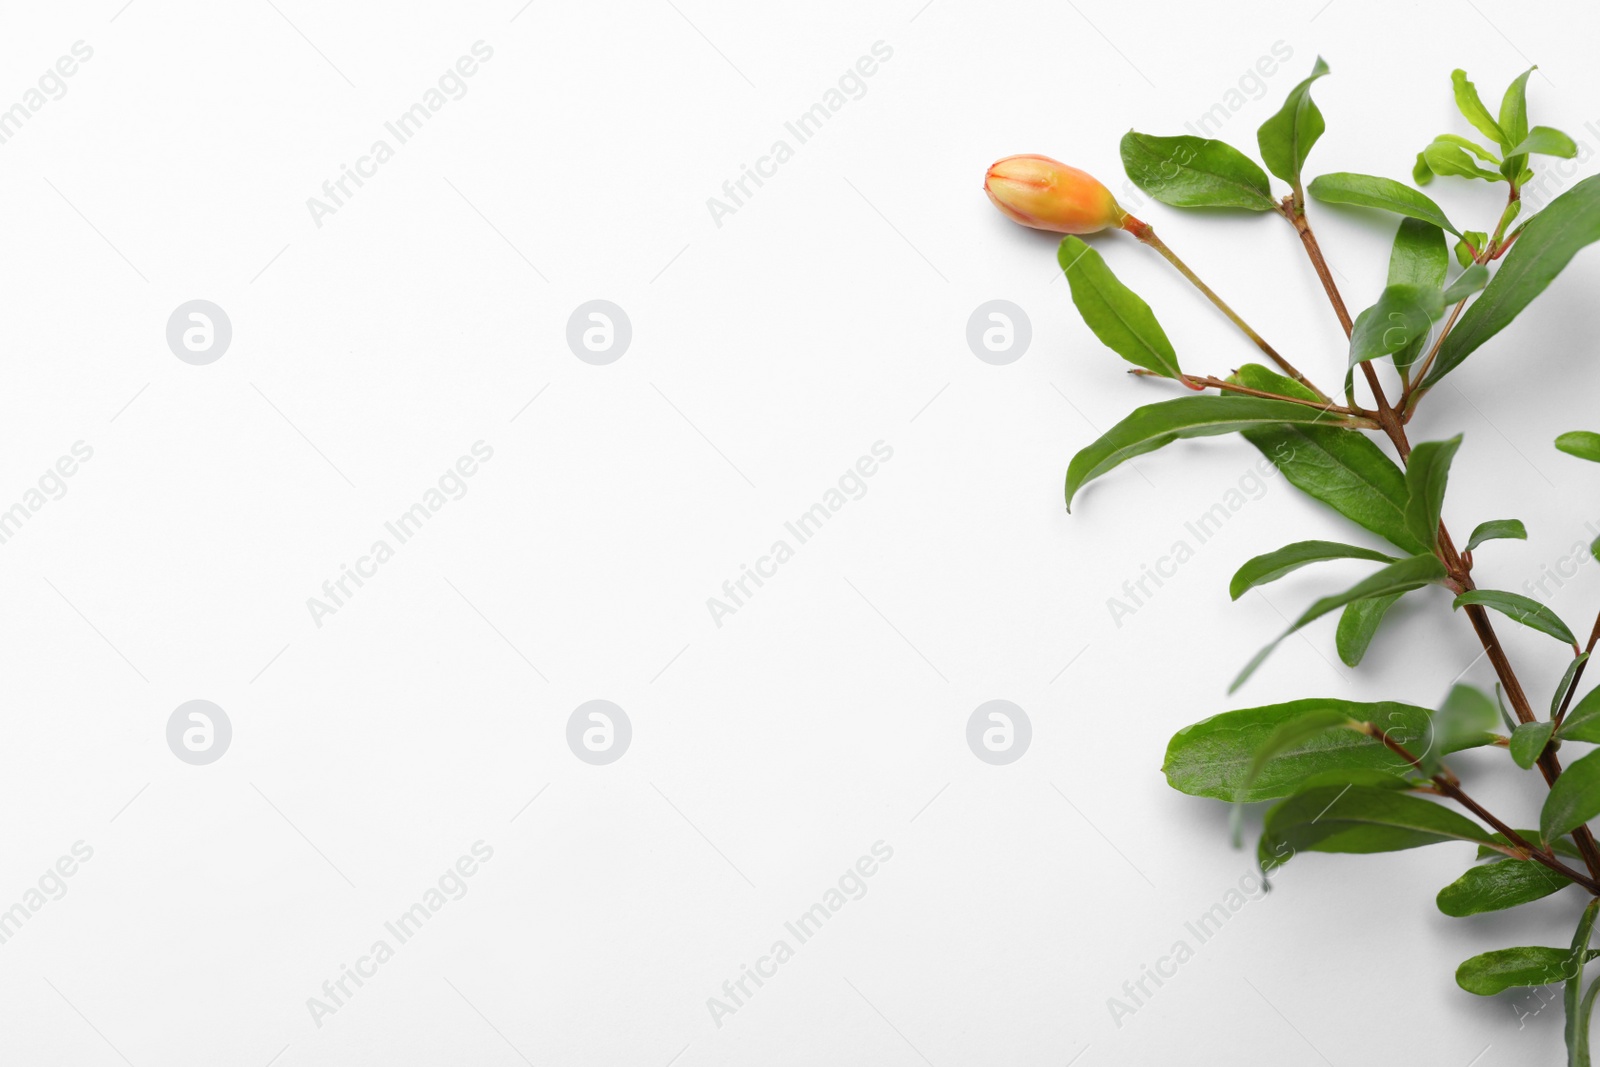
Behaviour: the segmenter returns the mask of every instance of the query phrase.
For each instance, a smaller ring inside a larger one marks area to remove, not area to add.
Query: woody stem
[[[1122,223],[1122,228],[1159,253],[1209,300],[1265,354],[1290,377],[1312,391],[1324,404],[1330,399],[1282,356],[1204,282],[1156,235],[1152,227],[1131,215],[1126,215]]]

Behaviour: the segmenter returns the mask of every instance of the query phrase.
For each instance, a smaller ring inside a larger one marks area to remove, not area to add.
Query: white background
[[[1467,623],[1431,592],[1397,610],[1359,672],[1336,664],[1331,620],[1286,643],[1235,700],[1225,683],[1286,616],[1361,568],[1310,569],[1231,606],[1226,579],[1245,558],[1295,539],[1369,539],[1275,480],[1120,628],[1105,604],[1252,469],[1258,454],[1238,439],[1180,445],[1116,471],[1063,512],[1064,466],[1102,428],[1171,387],[1130,378],[1079,322],[1054,263],[1054,240],[1003,221],[979,191],[986,164],[1012,152],[1052,153],[1122,186],[1116,141],[1129,127],[1164,135],[1231,99],[1221,137],[1244,149],[1320,52],[1335,71],[1315,88],[1329,127],[1309,167],[1404,176],[1436,132],[1470,133],[1450,103],[1449,70],[1465,65],[1490,100],[1533,60],[1532,116],[1600,147],[1593,6],[1474,3],[1029,4],[905,3],[347,4],[109,0],[13,8],[0,31],[0,107],[11,106],[80,39],[94,55],[0,151],[5,226],[0,508],[12,505],[79,439],[95,454],[0,552],[6,737],[0,751],[0,909],[12,905],[80,839],[94,855],[0,950],[0,1061],[21,1064],[925,1064],[1218,1063],[1261,1048],[1290,1063],[1524,1064],[1560,1059],[1560,1010],[1456,989],[1456,962],[1502,944],[1567,943],[1575,890],[1497,918],[1445,919],[1431,897],[1471,860],[1465,845],[1375,858],[1303,857],[1202,946],[1183,925],[1223,899],[1252,863],[1227,846],[1223,806],[1170,792],[1157,768],[1171,732],[1218,710],[1316,694],[1435,703],[1457,674],[1490,684]],[[1428,400],[1413,437],[1465,436],[1445,514],[1455,528],[1519,516],[1533,537],[1479,551],[1481,584],[1518,591],[1600,523],[1597,473],[1548,446],[1558,431],[1596,427],[1592,252]],[[1291,229],[1274,217],[1193,216],[1124,198],[1272,341],[1327,387],[1343,367],[1342,338]],[[1152,303],[1190,371],[1222,374],[1255,352],[1146,248],[1107,234],[1095,246]],[[494,457],[347,605],[315,626],[306,604],[480,439]],[[494,858],[336,1013],[313,1022],[311,998],[480,839]],[[422,131],[319,228],[305,206],[480,39],[494,54]],[[880,440],[894,458],[720,628],[705,605]],[[706,1005],[879,840],[894,858],[720,1028]],[[894,53],[815,137],[719,227],[706,205],[880,40]],[[1382,288],[1393,218],[1313,209],[1353,310]],[[566,747],[568,714],[596,697],[626,708],[635,736],[621,761],[590,767]],[[996,697],[1022,705],[1035,733],[1021,761],[990,767],[966,748],[966,717]],[[225,708],[235,736],[220,762],[190,767],[166,747],[168,715],[196,697]],[[174,307],[200,297],[227,310],[234,341],[211,366],[180,363],[163,336]],[[564,342],[568,315],[595,297],[626,309],[634,341],[611,366],[581,363]],[[967,349],[967,316],[994,297],[1026,309],[1034,340],[1018,362],[992,367]],[[1478,791],[1518,825],[1534,821],[1542,786],[1491,751],[1459,761]],[[1182,938],[1196,956],[1118,1028],[1107,1001]],[[1555,687],[1561,648],[1501,626],[1536,704]],[[1499,193],[1444,180],[1429,190],[1463,226],[1490,229]],[[1551,600],[1583,628],[1600,591],[1592,565]],[[1277,41],[1293,54],[1282,70],[1229,98]]]

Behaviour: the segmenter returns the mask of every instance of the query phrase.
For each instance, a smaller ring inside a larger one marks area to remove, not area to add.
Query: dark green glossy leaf
[[[1316,619],[1349,603],[1367,598],[1406,592],[1440,580],[1446,575],[1443,564],[1433,555],[1417,555],[1388,565],[1344,592],[1321,598],[1308,607],[1286,630],[1254,656],[1228,688],[1230,693],[1237,690],[1283,639]]]
[[[1361,312],[1356,318],[1350,339],[1346,383],[1348,390],[1350,374],[1359,363],[1403,352],[1418,352],[1431,333],[1433,326],[1442,316],[1443,298],[1438,289],[1405,283],[1387,285],[1377,303]]]
[[[1555,440],[1555,448],[1570,455],[1593,462],[1600,462],[1600,433],[1585,431],[1571,431],[1560,435]]]
[[[1528,136],[1508,153],[1508,158],[1515,155],[1538,154],[1554,156],[1562,158],[1574,158],[1577,153],[1577,146],[1571,137],[1560,131],[1550,127],[1536,126],[1530,130]]]
[[[1245,563],[1234,576],[1230,584],[1230,597],[1235,600],[1251,588],[1272,582],[1297,569],[1314,562],[1348,558],[1394,563],[1395,558],[1369,549],[1332,542],[1314,540],[1294,543],[1277,550],[1253,558]]]
[[[1453,917],[1462,917],[1507,909],[1548,896],[1571,884],[1570,880],[1535,861],[1506,860],[1470,868],[1459,878],[1438,893],[1436,902],[1440,912]]]
[[[1555,199],[1529,221],[1481,296],[1472,304],[1443,341],[1436,363],[1424,382],[1432,386],[1509,323],[1546,288],[1578,251],[1600,238],[1600,175],[1588,177]]]
[[[1070,285],[1072,298],[1082,318],[1099,340],[1131,363],[1162,376],[1181,380],[1183,376],[1172,345],[1147,304],[1117,279],[1098,253],[1077,237],[1068,235],[1059,245],[1058,258]]]
[[[1592,1016],[1596,1000],[1600,993],[1600,979],[1590,983],[1588,990],[1583,995],[1575,1013],[1569,1003],[1566,1007],[1565,1034],[1568,1050],[1568,1064],[1581,1065],[1591,1063],[1591,1042]],[[1568,979],[1568,988],[1572,986],[1576,979]]]
[[[1356,768],[1345,768],[1318,772],[1307,776],[1296,785],[1295,792],[1330,785],[1342,786],[1351,785],[1390,790],[1408,790],[1420,779],[1398,775],[1389,772]]]
[[[1395,851],[1455,840],[1483,843],[1490,840],[1489,832],[1451,809],[1406,793],[1356,786],[1329,786],[1297,792],[1271,809],[1266,816],[1257,855],[1263,868],[1278,866],[1294,854],[1304,851],[1367,853]]]
[[[1281,727],[1314,716],[1339,716],[1352,721],[1371,722],[1399,744],[1420,747],[1431,715],[1427,709],[1397,702],[1359,702],[1324,697],[1224,712],[1179,730],[1169,742],[1162,769],[1171,787],[1187,794],[1225,800],[1256,801],[1283,797],[1303,786],[1316,774],[1360,771],[1403,778],[1412,772],[1411,766],[1376,739],[1351,731],[1331,731],[1308,736],[1272,755],[1250,780],[1249,773],[1257,755]],[[1468,739],[1470,743],[1481,743],[1488,739]]]
[[[1560,739],[1597,744],[1600,744],[1600,689],[1593,689],[1572,706],[1563,721],[1557,735]]]
[[[1351,667],[1357,666],[1363,658],[1377,630],[1388,610],[1404,594],[1392,594],[1353,602],[1344,608],[1337,626],[1335,641],[1337,652],[1342,662]]]
[[[1525,946],[1495,950],[1475,956],[1463,962],[1457,969],[1456,980],[1462,989],[1480,996],[1491,996],[1512,988],[1548,985],[1565,981],[1573,972],[1569,949]]]
[[[1473,83],[1469,81],[1464,70],[1459,69],[1452,71],[1452,81],[1455,99],[1458,109],[1467,120],[1486,137],[1503,147],[1512,143],[1483,103]]]
[[[1312,147],[1325,130],[1325,120],[1309,94],[1313,82],[1330,71],[1323,60],[1318,56],[1311,75],[1291,90],[1282,108],[1258,129],[1258,144],[1262,158],[1270,172],[1299,189],[1302,168]]]
[[[1158,137],[1131,131],[1123,136],[1120,147],[1124,168],[1135,185],[1160,202],[1179,207],[1214,207],[1269,211],[1277,206],[1271,195],[1267,177],[1260,167],[1238,150],[1221,141],[1191,136]]]
[[[1243,805],[1251,799],[1251,790],[1266,768],[1275,758],[1295,750],[1313,738],[1337,730],[1360,731],[1364,724],[1352,718],[1344,711],[1330,705],[1308,710],[1297,716],[1279,723],[1256,750],[1236,793],[1230,820],[1234,847],[1241,846]]]
[[[1407,528],[1414,537],[1431,547],[1436,543],[1451,462],[1462,440],[1461,434],[1445,441],[1420,443],[1414,447],[1409,458],[1406,473],[1408,496],[1406,511]]]
[[[1544,721],[1517,725],[1510,738],[1509,751],[1515,763],[1524,769],[1531,769],[1547,745],[1554,727],[1552,722]]]
[[[1550,715],[1553,721],[1566,697],[1569,689],[1573,686],[1578,674],[1590,656],[1590,652],[1583,652],[1572,659],[1568,665],[1552,699]]]
[[[1464,550],[1470,552],[1484,542],[1495,539],[1527,539],[1527,533],[1524,525],[1520,520],[1509,519],[1505,520],[1491,520],[1480,524],[1473,530]]]
[[[1479,589],[1466,592],[1456,597],[1452,604],[1454,608],[1476,604],[1492,608],[1519,623],[1560,640],[1569,645],[1577,645],[1576,640],[1567,626],[1554,611],[1541,603],[1523,595],[1501,591]]]
[[[1445,284],[1449,258],[1442,229],[1435,225],[1413,218],[1402,219],[1396,234],[1391,254],[1387,286],[1412,286],[1429,293],[1442,290]],[[1409,368],[1423,353],[1431,331],[1414,331],[1410,342],[1390,354],[1396,367],[1403,370]],[[1371,316],[1367,316],[1364,326],[1371,329]]]
[[[1338,422],[1319,409],[1289,402],[1245,396],[1200,395],[1169,400],[1138,408],[1096,441],[1076,454],[1069,465],[1065,492],[1068,509],[1079,488],[1127,460],[1155,450],[1179,439],[1218,435],[1258,427],[1285,424],[1304,424],[1330,428]]]
[[[1426,545],[1410,534],[1405,523],[1407,492],[1404,474],[1365,433],[1331,425],[1327,421],[1246,430],[1243,435],[1274,462],[1290,484],[1411,555],[1425,550]],[[1300,384],[1260,366],[1248,363],[1235,374],[1239,383],[1263,391],[1308,398],[1314,395]]]
[[[1356,205],[1380,209],[1430,223],[1452,233],[1459,233],[1439,206],[1427,196],[1396,181],[1384,177],[1341,172],[1318,176],[1309,184],[1307,191],[1312,197],[1324,203]]]
[[[1565,1024],[1564,1035],[1569,1052],[1569,1067],[1586,1067],[1589,1063],[1589,1018],[1593,1005],[1593,992],[1587,997],[1581,997],[1584,966],[1595,953],[1589,948],[1597,915],[1600,911],[1600,897],[1590,900],[1580,917],[1569,950],[1564,995]]]
[[[1508,732],[1513,731],[1518,723],[1512,716],[1505,703],[1502,684],[1497,681],[1494,686],[1497,707]]]
[[[1442,230],[1436,225],[1413,218],[1400,221],[1392,247],[1387,280],[1387,285],[1408,284],[1424,288],[1440,289],[1444,287],[1448,266],[1448,254]]]
[[[1544,803],[1540,818],[1541,834],[1547,840],[1573,831],[1600,812],[1600,751],[1595,751],[1569,764],[1552,785]]]

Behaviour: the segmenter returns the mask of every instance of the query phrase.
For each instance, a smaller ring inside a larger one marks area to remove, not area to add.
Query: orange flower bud
[[[992,164],[986,175],[985,191],[999,210],[1012,220],[1029,227],[1069,234],[1086,234],[1121,225],[1127,214],[1117,203],[1107,188],[1089,174],[1042,155],[1025,154],[1007,157]]]

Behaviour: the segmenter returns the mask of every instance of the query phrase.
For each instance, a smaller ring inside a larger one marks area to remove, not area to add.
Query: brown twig
[[[1294,210],[1289,198],[1285,198],[1277,209],[1295,228],[1329,299],[1335,313],[1347,338],[1352,332],[1353,324],[1345,304],[1332,277],[1330,269],[1311,228],[1304,214]]]
[[[1420,390],[1419,386],[1430,369],[1441,348],[1445,338],[1453,327],[1468,302],[1464,297],[1455,306],[1427,355],[1418,367],[1414,374],[1410,375],[1404,386],[1400,402],[1402,421],[1409,422],[1417,403],[1426,390]]]
[[[1284,358],[1188,267],[1155,233],[1152,227],[1129,214],[1122,223],[1122,228],[1159,253],[1219,309],[1266,355],[1290,377],[1308,388],[1321,400],[1326,402],[1330,399],[1297,369]]]
[[[1353,322],[1317,240],[1304,213],[1296,210],[1290,199],[1286,198],[1279,206],[1279,211],[1294,227],[1322,284],[1347,339],[1353,333]],[[1375,370],[1369,361],[1362,361],[1361,368],[1377,407],[1378,422],[1386,431],[1391,424],[1398,426],[1400,421],[1384,394]],[[1402,451],[1402,459],[1408,453]]]
[[[1556,729],[1560,728],[1578,687],[1587,664],[1587,659],[1578,664],[1558,710],[1552,719]],[[1600,641],[1600,615],[1598,613],[1587,644],[1584,650],[1584,654],[1592,654],[1596,646]]]
[[[1427,355],[1412,375],[1404,376],[1405,382],[1400,402],[1402,422],[1409,422],[1418,402],[1427,390],[1419,388],[1441,349],[1445,339],[1456,323],[1471,296],[1464,298],[1456,304]],[[1472,250],[1474,265],[1483,265],[1502,256],[1521,233],[1520,228],[1502,243],[1501,238],[1508,222],[1511,205],[1519,201],[1520,195],[1516,186],[1512,185],[1508,195],[1507,209],[1503,213],[1494,233],[1484,248],[1480,250],[1467,243],[1467,247]]]
[[[1363,413],[1349,407],[1328,402],[1284,395],[1256,389],[1211,376],[1187,375],[1188,381],[1204,386],[1261,398],[1273,399],[1312,407],[1343,416],[1360,417]]]
[[[1532,707],[1495,633],[1485,607],[1470,604],[1464,608],[1520,722],[1528,724],[1537,720]],[[1286,200],[1279,210],[1295,227],[1348,338],[1353,326],[1309,223]],[[1396,417],[1369,362],[1362,363],[1377,406],[1380,425],[1404,463],[1410,455],[1410,447],[1403,420]],[[1453,585],[1463,592],[1474,588],[1468,566],[1456,550],[1447,528],[1440,522],[1438,552]],[[1591,877],[1583,882],[1591,892],[1600,893],[1600,849],[1587,825],[1581,825],[1571,834]],[[1563,769],[1552,747],[1547,746],[1536,761],[1547,784],[1553,786]],[[1505,224],[1505,215],[1486,253],[1492,255]]]
[[[1441,768],[1441,772],[1429,775],[1434,787],[1439,794],[1454,800],[1492,827],[1517,849],[1526,853],[1528,857],[1587,889],[1591,894],[1600,895],[1600,876],[1592,872],[1587,876],[1569,867],[1558,859],[1551,848],[1535,846],[1514,829],[1484,808],[1464,791],[1454,777]],[[1418,770],[1426,774],[1419,759],[1381,729],[1369,723],[1367,732]]]

